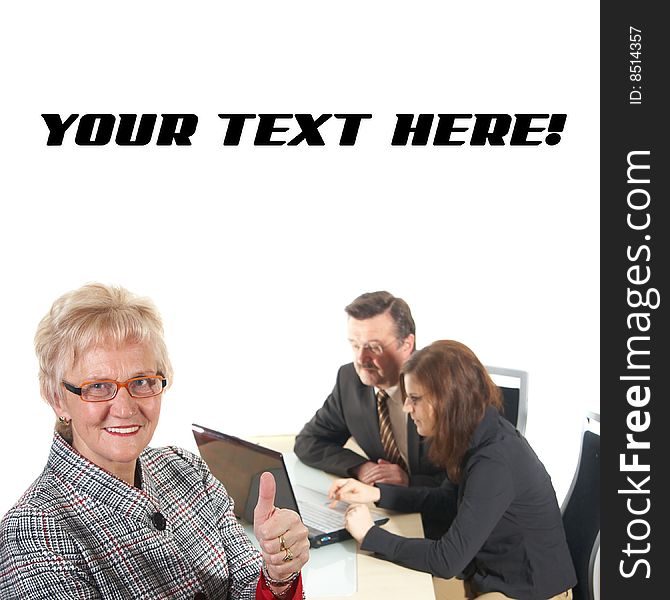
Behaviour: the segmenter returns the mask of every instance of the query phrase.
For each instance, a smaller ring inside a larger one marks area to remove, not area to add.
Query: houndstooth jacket
[[[146,449],[138,459],[141,489],[129,485],[85,459],[56,433],[45,470],[0,522],[0,599],[62,600],[121,599],[155,600],[160,599],[254,599],[262,563],[260,554],[253,546],[233,514],[233,502],[199,457],[176,447]]]

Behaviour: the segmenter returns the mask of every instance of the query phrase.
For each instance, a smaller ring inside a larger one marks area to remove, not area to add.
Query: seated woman
[[[122,289],[93,283],[61,296],[42,320],[35,336],[41,394],[59,417],[46,468],[0,522],[0,597],[57,600],[96,599],[287,599],[303,597],[300,569],[308,559],[307,531],[296,512],[275,508],[273,475],[263,473],[255,515],[255,534],[263,551],[257,551],[234,516],[232,500],[199,457],[177,447],[148,448],[160,414],[162,395],[172,378],[172,369],[164,341],[161,319],[153,304]],[[210,378],[195,379],[195,391],[209,399],[216,390],[201,388]]]
[[[457,488],[447,482],[440,488],[411,488],[382,484],[369,486],[352,479],[336,480],[330,491],[331,498],[351,502],[376,502],[378,506],[407,512],[414,511],[448,517],[451,526],[439,540],[407,539],[374,526],[367,507],[361,504],[351,504],[345,526],[362,547],[394,562],[447,579],[457,577],[447,585],[454,598],[541,600],[552,598],[571,598],[576,579],[554,490],[546,470],[524,438],[500,413],[502,403],[500,390],[491,380],[485,368],[469,348],[455,341],[438,341],[412,355],[402,367],[400,383],[405,400],[404,409],[414,421],[420,434],[431,438],[432,461],[447,469],[450,480],[458,484]]]

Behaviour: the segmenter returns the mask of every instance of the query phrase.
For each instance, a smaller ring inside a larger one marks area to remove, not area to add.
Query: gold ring
[[[280,545],[280,550],[286,550],[287,548],[284,537],[283,535],[279,535],[278,538]]]
[[[294,558],[293,554],[290,549],[291,548],[286,547],[285,549],[284,547],[285,553],[285,555],[282,560],[285,562],[289,562]]]

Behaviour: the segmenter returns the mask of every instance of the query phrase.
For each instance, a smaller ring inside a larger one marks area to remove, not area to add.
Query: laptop
[[[257,502],[260,477],[265,470],[272,473],[276,482],[275,506],[293,510],[299,514],[308,531],[310,546],[314,548],[352,538],[344,526],[344,513],[348,504],[341,502],[330,508],[331,501],[326,494],[291,482],[283,455],[279,452],[245,440],[198,425],[193,423],[192,429],[200,454],[212,473],[225,487],[229,495],[233,498],[235,516],[253,525],[253,512]],[[389,520],[385,515],[373,512],[372,516],[375,523],[381,525]]]

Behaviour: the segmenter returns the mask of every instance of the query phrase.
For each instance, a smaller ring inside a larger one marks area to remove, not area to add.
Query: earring
[[[71,422],[71,420],[66,418],[65,416],[59,416],[58,419],[59,423],[63,424],[64,425],[69,425]]]

